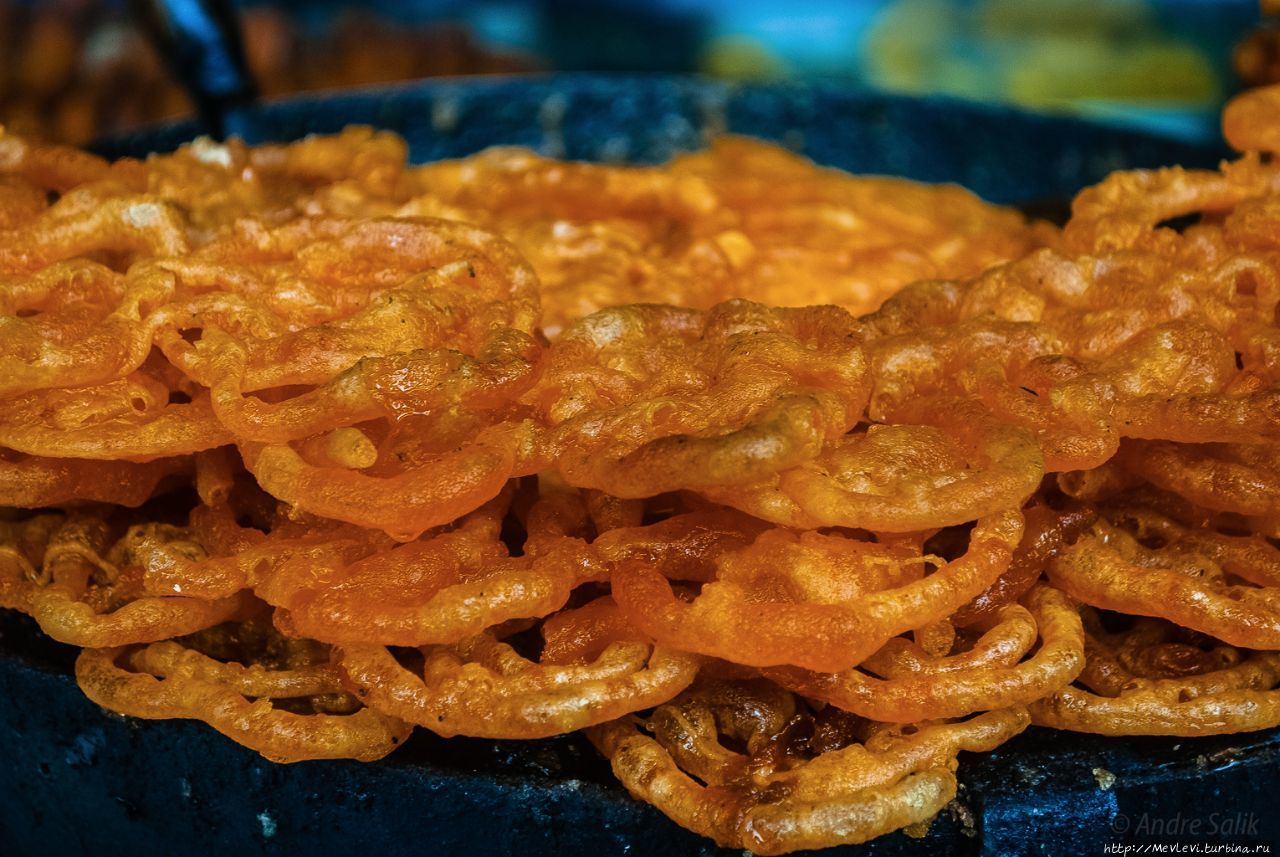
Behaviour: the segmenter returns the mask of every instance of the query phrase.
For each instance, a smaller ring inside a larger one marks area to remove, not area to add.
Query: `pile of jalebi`
[[[659,169],[562,163],[513,149],[411,168],[398,138],[361,129],[277,147],[198,141],[174,154],[107,164],[87,154],[0,137],[0,606],[28,613],[51,638],[82,648],[75,674],[86,695],[109,710],[140,718],[196,718],[272,760],[384,757],[420,726],[438,734],[528,740],[584,729],[630,792],[719,844],[768,855],[918,830],[955,796],[958,752],[990,750],[1031,724],[1114,735],[1207,735],[1280,725],[1280,164],[1280,89],[1255,91],[1227,108],[1226,135],[1246,155],[1216,171],[1123,172],[1080,194],[1062,231],[986,205],[963,191],[826,172],[766,144],[731,138]]]

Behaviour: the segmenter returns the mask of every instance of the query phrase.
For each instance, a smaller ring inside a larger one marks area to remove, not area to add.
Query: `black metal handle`
[[[171,71],[191,97],[209,133],[218,138],[236,127],[235,114],[256,99],[257,89],[247,66],[238,15],[231,0],[130,0],[131,10],[136,21],[152,42]]]

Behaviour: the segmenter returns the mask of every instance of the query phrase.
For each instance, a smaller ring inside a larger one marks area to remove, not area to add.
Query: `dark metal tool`
[[[129,7],[136,23],[144,31],[170,71],[189,94],[208,133],[218,138],[228,134],[243,136],[247,129],[243,121],[244,110],[257,98],[257,88],[248,69],[238,15],[231,0],[130,0]]]

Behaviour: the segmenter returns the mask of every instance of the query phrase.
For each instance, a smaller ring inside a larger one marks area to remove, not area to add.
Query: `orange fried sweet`
[[[568,163],[510,147],[415,167],[403,139],[367,128],[264,147],[200,139],[174,153],[114,163],[0,132],[0,606],[30,614],[51,638],[82,647],[76,677],[91,700],[126,716],[198,719],[275,761],[384,757],[419,725],[440,735],[534,740],[585,728],[627,791],[720,845],[768,855],[859,841],[928,821],[955,795],[957,753],[990,751],[1029,724],[1114,735],[1215,735],[1280,725],[1280,177],[1280,95],[1270,88],[1240,96],[1223,116],[1227,137],[1248,153],[1217,168],[1121,171],[1079,194],[1063,231],[985,204],[965,191],[827,171],[769,144],[728,137],[659,167]]]
[[[336,662],[358,698],[371,707],[448,737],[459,734],[495,738],[539,738],[584,728],[668,701],[695,680],[700,660],[695,656],[654,646],[631,632],[618,635],[609,622],[587,621],[577,645],[590,654],[569,663],[526,659],[489,630],[452,646],[425,647],[421,652],[422,664],[419,674],[401,665],[387,648],[375,645],[340,646]],[[567,623],[583,623],[574,609],[557,614],[561,635]]]
[[[168,641],[147,646],[83,650],[76,663],[76,678],[86,696],[111,711],[145,719],[191,719],[204,721],[223,734],[277,762],[343,758],[373,761],[392,751],[409,736],[412,726],[364,707],[344,693],[336,671],[330,667],[322,647],[285,643],[273,647],[270,635],[247,646],[238,638],[226,661],[200,651],[198,639],[193,646]]]
[[[114,528],[106,521],[88,515],[52,516],[39,516],[14,524],[5,521],[0,554],[0,605],[30,615],[48,635],[59,641],[88,648],[103,648],[159,641],[199,631],[242,616],[249,603],[242,592],[211,600],[180,596],[149,596],[142,591],[141,571],[136,562],[135,546],[140,534],[132,529],[113,542]],[[199,555],[202,549],[177,528],[154,526],[147,538],[161,538],[179,551]]]
[[[1274,652],[1246,652],[1159,620],[1137,620],[1129,630],[1117,633],[1104,630],[1093,613],[1087,612],[1086,666],[1075,683],[1031,705],[1033,722],[1055,728],[1109,735],[1162,735],[1191,736],[1221,734],[1268,728],[1280,724],[1280,657]]]
[[[815,673],[791,668],[774,668],[764,673],[793,692],[824,701],[869,719],[887,722],[906,722],[964,716],[978,710],[991,710],[1035,702],[1070,683],[1084,666],[1084,638],[1076,609],[1062,593],[1042,585],[1025,595],[1026,608],[1009,604],[997,614],[997,623],[974,643],[970,651],[939,657],[913,651],[896,637],[860,668],[832,674]],[[1039,648],[1023,661],[1029,647],[1020,645],[1028,619],[1039,637]]]
[[[678,489],[749,483],[817,456],[826,441],[840,437],[857,423],[864,406],[867,375],[859,325],[846,313],[832,306],[783,311],[735,300],[704,313],[673,307],[642,305],[605,310],[583,319],[566,330],[550,349],[542,379],[528,397],[549,427],[545,442],[558,470],[571,485],[606,490],[620,497],[644,497]]]
[[[1006,570],[1022,532],[1022,516],[1014,510],[979,519],[963,555],[949,562],[913,550],[911,544],[885,544],[811,532],[800,535],[784,530],[767,530],[749,547],[721,558],[715,579],[703,585],[690,601],[681,600],[661,571],[637,560],[620,563],[612,572],[613,595],[630,621],[660,644],[755,666],[795,665],[818,671],[837,672],[854,666],[894,636],[948,616],[979,593]]]
[[[1277,587],[1280,583],[1280,550],[1260,536],[1226,535],[1207,528],[1184,526],[1153,510],[1121,505],[1107,509],[1089,531],[1051,560],[1047,567],[1049,579],[1072,596],[1088,604],[1132,615],[1160,617],[1238,646],[1260,649],[1280,648],[1280,613],[1277,609]]]
[[[954,796],[957,752],[990,750],[1026,728],[1026,709],[1006,709],[958,722],[919,723],[908,729],[810,714],[799,700],[778,689],[756,683],[713,683],[700,686],[652,712],[647,722],[652,737],[624,719],[591,729],[588,733],[628,792],[653,804],[677,822],[725,846],[767,855],[865,841],[887,832],[930,819]]]

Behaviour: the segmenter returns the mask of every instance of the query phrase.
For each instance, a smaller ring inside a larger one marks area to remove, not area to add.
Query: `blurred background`
[[[936,94],[1093,117],[1107,122],[1140,126],[1192,141],[1215,140],[1220,104],[1242,87],[1280,79],[1280,31],[1253,0],[812,0],[480,0],[389,0],[361,3],[296,2],[240,2],[249,61],[265,96],[438,76],[562,71],[698,73],[723,79],[750,82],[819,77],[847,85],[910,94]],[[141,123],[188,113],[190,106],[131,23],[126,0],[0,0],[0,122],[20,133],[74,144]]]

